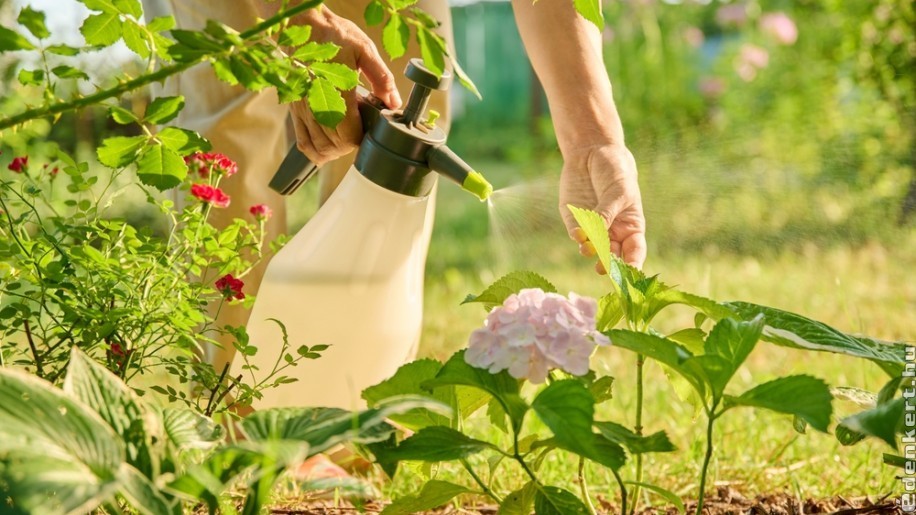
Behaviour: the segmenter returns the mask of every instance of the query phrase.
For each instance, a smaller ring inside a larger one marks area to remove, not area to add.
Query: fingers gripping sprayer
[[[387,109],[372,96],[358,102],[365,131],[354,165],[324,205],[271,261],[265,273],[247,329],[251,343],[259,349],[255,356],[235,356],[231,373],[261,382],[276,366],[283,333],[274,318],[285,324],[291,349],[322,344],[331,345],[319,360],[286,369],[281,373],[299,380],[264,391],[255,409],[282,406],[325,406],[353,409],[361,407],[360,391],[389,377],[415,354],[421,328],[426,247],[432,220],[429,196],[436,182],[436,172],[450,178],[484,201],[492,191],[491,185],[445,145],[445,131],[422,119],[432,90],[447,90],[451,77],[447,71],[439,78],[416,59],[410,61],[405,75],[416,83],[402,112]],[[269,185],[282,194],[290,194],[317,170],[294,146]]]

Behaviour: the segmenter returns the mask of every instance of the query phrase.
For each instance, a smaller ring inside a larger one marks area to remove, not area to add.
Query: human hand
[[[371,39],[353,22],[338,16],[324,6],[307,10],[305,14],[295,19],[295,23],[311,25],[313,41],[334,43],[342,48],[334,60],[362,73],[368,82],[372,93],[389,108],[398,108],[402,103],[392,74]],[[318,124],[305,99],[291,103],[290,108],[298,149],[318,166],[350,153],[358,147],[363,135],[361,119],[357,107],[355,90],[341,92],[347,105],[344,119],[334,128]]]
[[[571,205],[596,211],[605,219],[610,239],[611,251],[629,264],[641,268],[646,258],[645,222],[638,183],[635,160],[629,150],[622,146],[614,145],[602,145],[575,150],[564,156],[565,162],[560,181],[559,200],[561,215],[571,238],[580,244],[580,253],[588,257],[595,256],[595,249],[575,220],[567,205]],[[608,273],[599,262],[596,266],[598,273]]]

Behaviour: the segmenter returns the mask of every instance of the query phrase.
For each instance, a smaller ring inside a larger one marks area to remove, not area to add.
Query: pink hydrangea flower
[[[766,49],[750,44],[743,44],[740,49],[734,65],[736,71],[740,78],[747,82],[753,81],[756,77],[758,70],[768,66],[769,58],[769,54]]]
[[[270,207],[264,204],[259,204],[250,206],[249,213],[254,216],[256,220],[260,221],[264,220],[265,221],[269,219],[272,215],[272,211]]]
[[[228,207],[230,203],[231,198],[220,189],[206,184],[199,184],[192,184],[190,191],[191,195],[197,198],[203,202],[212,204],[214,207],[223,208]]]
[[[483,327],[474,331],[471,335],[465,359],[468,364],[494,373],[506,370],[514,377],[520,379],[525,378],[534,383],[544,383],[549,370],[557,368],[574,375],[583,375],[588,372],[590,358],[597,345],[610,345],[608,338],[596,329],[597,301],[571,293],[568,298],[554,293],[546,293],[539,289],[525,289],[516,294],[509,296],[502,305],[495,308],[489,313]]]
[[[238,169],[237,164],[222,153],[200,152],[196,152],[184,158],[185,162],[192,171],[196,171],[202,178],[208,178],[212,173],[229,177],[237,173]]]
[[[785,12],[774,12],[762,15],[759,21],[759,27],[761,31],[771,37],[780,44],[785,45],[791,45],[795,43],[798,37],[798,30],[794,21]]]
[[[722,26],[743,26],[746,22],[748,17],[747,6],[743,3],[737,3],[735,4],[725,5],[716,10],[715,16],[716,22]]]

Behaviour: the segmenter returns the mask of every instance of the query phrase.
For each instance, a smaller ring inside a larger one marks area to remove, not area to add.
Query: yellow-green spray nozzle
[[[490,184],[480,173],[475,171],[463,160],[444,144],[430,150],[427,156],[429,167],[440,174],[447,177],[456,182],[465,190],[473,194],[482,201],[486,200],[493,192],[493,188]]]
[[[493,187],[479,172],[471,171],[467,176],[462,184],[462,188],[478,197],[482,201],[487,200],[493,192]]]

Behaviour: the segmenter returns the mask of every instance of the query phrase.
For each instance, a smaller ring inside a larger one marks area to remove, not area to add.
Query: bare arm
[[[564,164],[560,185],[560,211],[571,237],[578,241],[584,254],[593,253],[593,248],[585,240],[566,205],[571,204],[595,210],[604,216],[608,224],[612,250],[630,264],[641,267],[646,257],[645,225],[635,163],[624,142],[623,130],[612,95],[611,84],[604,66],[601,36],[597,28],[578,14],[569,0],[546,0],[533,4],[532,0],[513,0],[513,7],[520,32],[531,62],[546,91]]]

